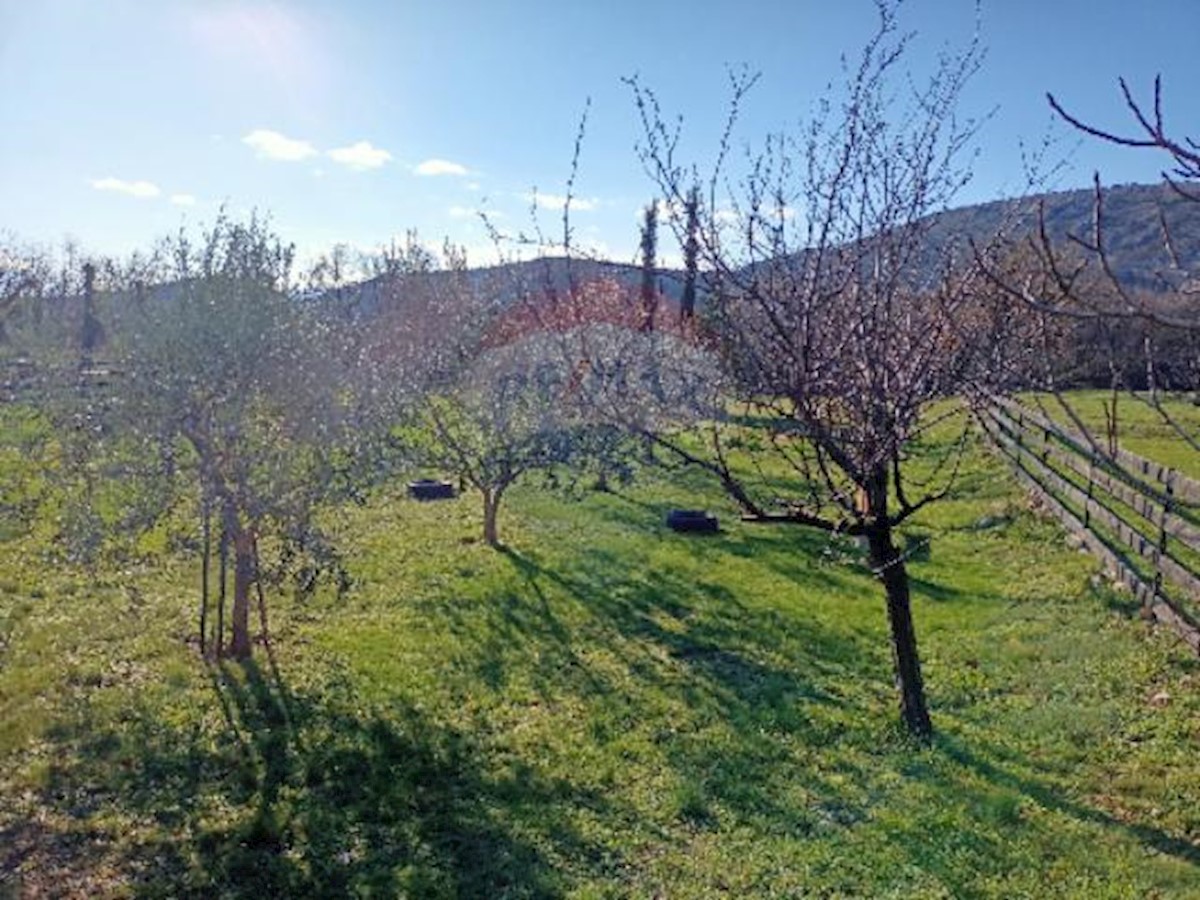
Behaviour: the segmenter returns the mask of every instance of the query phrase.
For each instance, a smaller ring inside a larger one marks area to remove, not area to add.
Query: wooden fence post
[[[1083,512],[1083,523],[1085,528],[1090,528],[1091,511],[1091,507],[1093,499],[1094,483],[1094,465],[1089,458],[1088,465],[1086,495]]]
[[[1163,480],[1164,488],[1164,496],[1159,523],[1159,530],[1157,551],[1155,557],[1155,569],[1154,588],[1150,598],[1151,605],[1159,600],[1163,582],[1163,572],[1162,559],[1168,548],[1168,539],[1167,522],[1172,510],[1173,502],[1175,473],[1174,469],[1167,469]]]
[[[1085,449],[1079,434],[1031,411],[1022,411],[1018,405],[994,401],[990,418],[996,429],[985,428],[1013,466],[1018,477],[1049,512],[1057,518],[1132,589],[1141,606],[1142,616],[1168,625],[1200,656],[1200,623],[1189,610],[1200,597],[1200,568],[1170,555],[1175,542],[1200,553],[1200,530],[1189,517],[1179,518],[1176,507],[1200,508],[1200,482],[1120,448],[1111,457],[1098,448]],[[1126,507],[1139,517],[1137,525],[1130,525]],[[1145,565],[1135,568],[1131,560],[1141,557]],[[1051,457],[1059,469],[1048,464]]]

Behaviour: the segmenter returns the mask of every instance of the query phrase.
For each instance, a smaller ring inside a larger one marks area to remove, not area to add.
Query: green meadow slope
[[[1150,629],[1054,526],[1035,517],[1001,464],[975,446],[955,498],[933,508],[912,528],[914,543],[915,612],[937,737],[928,748],[911,744],[897,725],[882,599],[851,544],[799,529],[743,525],[711,485],[691,473],[645,472],[632,488],[568,498],[527,488],[515,492],[503,519],[508,550],[494,552],[481,543],[475,499],[419,504],[392,493],[328,515],[355,583],[346,596],[272,594],[273,660],[259,647],[256,666],[203,665],[190,643],[197,590],[194,561],[164,555],[88,573],[53,561],[47,524],[0,539],[0,896],[800,897],[1187,897],[1200,895],[1200,669],[1167,633]],[[708,506],[723,515],[720,536],[684,538],[660,524],[671,506]],[[3,489],[17,496],[14,456]]]

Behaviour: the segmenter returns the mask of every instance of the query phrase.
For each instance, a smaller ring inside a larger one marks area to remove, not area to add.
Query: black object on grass
[[[684,533],[692,533],[713,534],[719,532],[719,523],[716,517],[703,510],[673,510],[667,514],[666,523],[673,531]]]
[[[449,499],[455,497],[455,489],[451,482],[430,479],[421,479],[407,483],[409,496],[415,499],[424,501],[428,500]]]

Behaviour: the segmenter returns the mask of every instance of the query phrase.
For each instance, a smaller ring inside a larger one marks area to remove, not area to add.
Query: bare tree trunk
[[[249,628],[250,593],[254,580],[254,543],[252,534],[239,526],[234,536],[235,569],[234,580],[234,593],[232,610],[230,654],[237,659],[248,659],[252,652]]]
[[[1115,373],[1111,383],[1111,402],[1101,401],[1105,416],[1105,431],[1107,450],[1109,456],[1115,459],[1118,451],[1119,432],[1118,413],[1118,402],[1120,394],[1120,383],[1119,378]]]
[[[219,658],[224,654],[225,615],[227,594],[228,573],[229,535],[229,521],[227,515],[223,517],[219,545],[219,581],[217,610],[216,637],[214,652],[215,656]]]
[[[201,581],[201,601],[199,613],[199,646],[203,657],[207,652],[207,618],[209,603],[209,575],[211,556],[211,513],[207,497],[202,504],[202,558]]]
[[[927,706],[912,614],[908,577],[903,557],[895,545],[887,516],[887,475],[876,478],[868,495],[872,510],[867,534],[871,566],[884,585],[891,640],[896,685],[899,695],[901,719],[910,733],[922,739],[930,737],[933,729]]]
[[[504,488],[485,488],[483,491],[484,539],[490,547],[500,547],[500,541],[498,533],[498,512]]]
[[[262,641],[268,652],[271,653],[271,646],[268,627],[268,620],[257,541],[255,537],[252,542],[253,552],[253,575],[257,593],[258,608]]]

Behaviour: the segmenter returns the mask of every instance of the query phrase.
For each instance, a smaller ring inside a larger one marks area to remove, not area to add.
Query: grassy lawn
[[[1134,453],[1171,467],[1192,478],[1200,479],[1200,454],[1180,438],[1175,427],[1148,403],[1122,392],[1117,399],[1118,441],[1122,447]],[[1071,407],[1101,445],[1105,442],[1106,405],[1111,403],[1112,392],[1090,390],[1073,392],[1067,395]],[[1194,438],[1200,435],[1200,408],[1187,397],[1167,395],[1162,402],[1163,408],[1173,422]],[[1059,403],[1050,395],[1041,395],[1041,402],[1046,412],[1057,421],[1070,425],[1070,419]],[[1023,401],[1036,405],[1032,394]]]
[[[0,896],[800,897],[1200,897],[1200,666],[1166,632],[1150,629],[1055,527],[1032,516],[1002,465],[975,447],[955,498],[930,508],[912,530],[931,538],[929,553],[911,563],[917,624],[937,736],[929,747],[913,746],[898,728],[881,591],[861,567],[853,545],[800,529],[742,524],[712,486],[692,473],[648,473],[622,493],[565,498],[527,488],[515,492],[502,518],[508,550],[496,553],[482,544],[476,498],[422,505],[392,494],[329,516],[356,584],[345,597],[272,595],[274,657],[259,649],[255,666],[204,665],[190,644],[197,591],[195,561],[167,557],[86,573],[55,562],[43,528],[0,536]],[[708,506],[721,514],[725,530],[715,537],[679,537],[661,525],[667,508]]]

